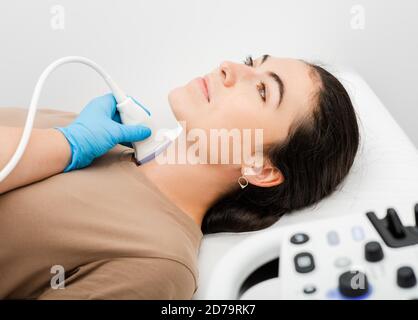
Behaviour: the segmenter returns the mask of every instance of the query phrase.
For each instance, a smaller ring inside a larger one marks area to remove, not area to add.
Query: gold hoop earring
[[[238,178],[238,184],[240,185],[241,189],[243,189],[248,186],[248,182],[249,183],[246,177],[244,176],[242,176]]]

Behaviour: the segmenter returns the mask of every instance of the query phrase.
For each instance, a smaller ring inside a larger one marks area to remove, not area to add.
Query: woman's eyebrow
[[[280,96],[278,104],[276,108],[278,108],[280,105],[282,101],[284,95],[285,89],[284,83],[283,82],[279,75],[273,72],[268,72],[268,75],[277,83],[279,92],[280,92]],[[259,66],[261,66],[270,56],[271,55],[265,54],[262,57],[262,59]]]
[[[265,54],[262,56],[262,60],[260,64],[260,65],[264,63],[270,56],[271,55]]]

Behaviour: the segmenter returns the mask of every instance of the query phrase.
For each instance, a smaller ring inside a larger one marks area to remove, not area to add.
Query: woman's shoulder
[[[48,289],[41,294],[37,299],[151,299],[155,300],[164,299],[191,299],[197,288],[197,280],[192,272],[188,267],[177,261],[165,258],[155,257],[146,257],[142,258],[117,258],[95,261],[79,267],[68,279],[65,279],[64,290],[58,290]]]
[[[74,120],[77,114],[72,112],[63,111],[47,108],[43,108],[37,110],[34,123],[34,128],[47,128],[55,126],[63,126],[69,124],[73,120]],[[0,125],[7,126],[24,126],[27,116],[28,112],[28,108],[12,107],[0,107]]]

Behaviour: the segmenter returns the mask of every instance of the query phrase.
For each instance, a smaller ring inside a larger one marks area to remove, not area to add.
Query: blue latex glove
[[[112,94],[106,94],[106,95],[95,98],[86,106],[75,120],[69,125],[65,127],[54,127],[62,132],[70,144],[72,153],[71,161],[64,171],[65,172],[86,167],[91,164],[94,159],[106,153],[119,143],[126,145],[127,143],[139,141],[146,139],[151,135],[151,130],[145,126],[139,125],[123,125],[116,107],[116,100]],[[143,108],[149,113],[142,105],[137,106]]]

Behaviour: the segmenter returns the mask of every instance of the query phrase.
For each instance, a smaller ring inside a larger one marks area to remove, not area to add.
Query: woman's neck
[[[206,212],[216,201],[223,194],[235,186],[234,181],[238,180],[237,171],[226,165],[208,164],[159,164],[155,159],[138,167],[150,181],[151,180],[164,195],[183,211],[187,214],[201,227],[204,216]]]

